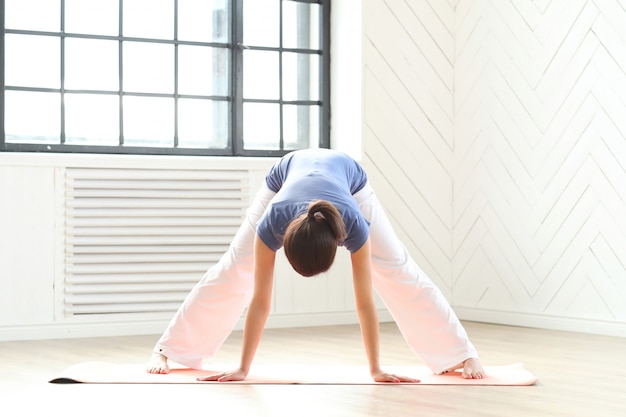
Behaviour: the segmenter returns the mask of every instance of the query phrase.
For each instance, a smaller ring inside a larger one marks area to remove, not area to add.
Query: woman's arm
[[[389,374],[381,370],[379,359],[379,325],[378,316],[374,300],[372,288],[371,250],[370,239],[357,251],[351,254],[351,258],[353,273],[353,281],[357,312],[360,324],[365,349],[372,377],[377,382],[419,382],[419,380],[397,375]]]
[[[353,278],[353,282],[357,313],[359,319],[364,345],[372,376],[380,371],[379,354],[379,323],[372,292],[371,252],[369,238],[366,243],[357,251],[351,255]]]
[[[254,290],[252,299],[248,309],[244,327],[242,353],[240,367],[247,375],[262,336],[263,332],[271,307],[271,298],[273,286],[275,256],[275,252],[265,245],[258,235],[255,239],[254,255],[255,253]]]
[[[259,345],[271,306],[271,298],[273,283],[275,252],[266,246],[257,235],[256,235],[254,250],[254,290],[251,302],[247,312],[244,326],[242,352],[240,367],[233,371],[223,373],[200,378],[198,380],[223,382],[232,381],[237,381],[245,379],[250,369],[254,356]]]

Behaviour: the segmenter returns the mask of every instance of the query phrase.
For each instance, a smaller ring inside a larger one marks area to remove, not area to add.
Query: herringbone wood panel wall
[[[451,299],[461,318],[626,335],[626,1],[610,0],[363,0],[364,161],[372,181],[399,234],[421,266]]]

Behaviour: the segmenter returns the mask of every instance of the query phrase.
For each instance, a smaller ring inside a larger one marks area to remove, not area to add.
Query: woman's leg
[[[370,221],[370,234],[372,253],[373,285],[390,312],[407,342],[414,352],[419,355],[432,371],[438,374],[458,365],[470,358],[477,358],[476,350],[469,340],[465,330],[441,292],[418,266],[394,232],[391,224],[369,183],[354,196],[367,220]]]
[[[192,368],[201,368],[203,358],[213,356],[231,332],[250,300],[253,288],[253,244],[256,233],[256,225],[275,193],[264,185],[258,192],[251,206],[247,209],[245,219],[235,236],[227,251],[215,265],[207,271],[203,278],[191,291],[171,321],[168,327],[155,346],[154,352],[176,362]]]

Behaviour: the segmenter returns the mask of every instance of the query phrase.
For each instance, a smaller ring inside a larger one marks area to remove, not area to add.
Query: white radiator
[[[65,260],[65,268],[63,288],[63,314],[66,319],[101,316],[133,317],[139,315],[143,318],[170,316],[178,307],[191,288],[225,251],[241,222],[249,202],[249,172],[245,170],[195,170],[141,169],[65,168]]]

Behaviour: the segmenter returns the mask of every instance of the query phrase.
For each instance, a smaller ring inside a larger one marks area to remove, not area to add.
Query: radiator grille
[[[88,315],[161,315],[175,311],[189,291],[209,267],[215,263],[227,248],[242,220],[249,201],[249,175],[247,171],[67,168],[65,172],[65,255],[64,313],[67,318]]]

